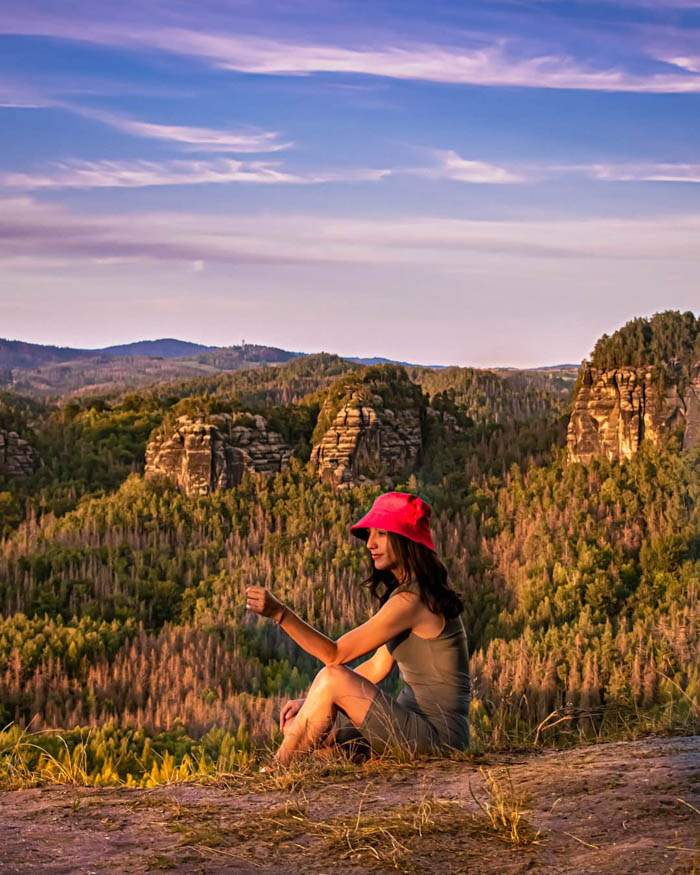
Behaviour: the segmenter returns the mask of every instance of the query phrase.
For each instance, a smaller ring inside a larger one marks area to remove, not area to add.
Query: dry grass
[[[389,745],[383,754],[374,754],[364,762],[337,748],[316,750],[301,756],[286,767],[278,767],[271,773],[260,773],[260,766],[271,765],[275,747],[263,747],[236,763],[234,771],[217,763],[185,754],[178,763],[171,753],[158,754],[152,750],[153,762],[139,774],[124,776],[119,773],[118,763],[108,759],[99,767],[91,766],[89,749],[92,730],[87,730],[80,743],[70,746],[59,730],[23,731],[0,738],[0,789],[19,789],[50,784],[65,784],[74,786],[148,788],[179,783],[212,784],[243,792],[264,791],[274,789],[292,792],[323,782],[347,780],[400,770],[413,769],[419,764],[453,759],[459,762],[474,762],[476,758],[462,751],[455,751],[453,756],[415,756],[399,741]],[[54,742],[54,752],[49,751],[47,740]]]
[[[419,800],[387,808],[382,799],[371,796],[373,781],[368,781],[361,795],[355,812],[329,817],[318,817],[303,788],[281,805],[229,819],[213,806],[188,806],[168,802],[170,816],[163,822],[168,829],[180,835],[180,852],[196,851],[214,857],[229,856],[256,865],[266,860],[274,849],[277,860],[286,855],[298,866],[311,868],[330,859],[347,861],[371,869],[391,869],[410,873],[423,865],[420,861],[439,847],[440,836],[451,835],[450,845],[456,851],[470,843],[493,840],[502,841],[515,848],[539,842],[539,836],[524,819],[520,799],[513,793],[512,782],[501,783],[492,772],[481,770],[487,799],[483,803],[476,799],[477,811],[469,810],[459,802],[423,792]]]
[[[37,785],[54,783],[80,785],[88,785],[90,778],[87,769],[86,747],[79,745],[72,752],[61,735],[55,734],[64,747],[64,755],[59,759],[36,743],[41,733],[30,733],[25,730],[10,744],[0,749],[0,786],[4,789],[18,789]],[[35,765],[32,761],[34,751],[40,755]]]
[[[446,853],[443,837],[450,836],[449,847],[474,853],[488,841],[504,841],[514,848],[538,842],[539,836],[524,820],[521,800],[516,797],[509,775],[504,783],[491,772],[480,768],[484,794],[481,801],[472,793],[477,810],[423,791],[418,800],[392,806],[370,793],[375,782],[404,772],[415,775],[432,763],[474,763],[476,758],[461,751],[451,756],[412,756],[405,746],[393,744],[382,754],[360,760],[338,749],[320,749],[268,772],[260,772],[261,764],[271,765],[273,750],[263,750],[235,771],[205,770],[191,763],[175,768],[174,763],[160,764],[159,776],[149,786],[186,782],[206,783],[245,796],[258,793],[278,793],[287,798],[282,805],[243,814],[217,805],[182,804],[142,790],[128,807],[141,810],[154,827],[163,827],[179,838],[173,848],[146,861],[152,869],[165,869],[204,858],[237,860],[255,865],[268,862],[273,851],[276,859],[287,856],[297,866],[323,866],[329,859],[342,860],[371,869],[390,869],[408,873],[424,866],[432,853]],[[56,757],[43,750],[29,768],[29,752],[39,749],[33,734],[22,734],[13,745],[2,750],[2,784],[17,787],[48,783],[135,788],[135,784],[122,781],[114,771],[90,774],[84,744],[71,750],[65,743]],[[344,783],[356,786],[361,781],[364,788],[355,811],[326,816],[322,802],[310,803],[305,790]],[[80,802],[72,813],[82,813]]]
[[[482,803],[477,799],[469,782],[470,794],[480,809],[495,834],[516,846],[530,844],[539,840],[540,832],[534,833],[525,819],[523,814],[525,799],[516,793],[508,769],[504,770],[505,774],[502,780],[498,779],[494,771],[479,768],[479,772],[483,777],[488,799]]]

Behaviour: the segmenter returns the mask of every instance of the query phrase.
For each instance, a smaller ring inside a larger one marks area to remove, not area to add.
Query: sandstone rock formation
[[[239,413],[197,417],[181,416],[176,420],[175,427],[164,433],[162,429],[156,431],[146,449],[146,477],[163,475],[176,482],[179,487],[189,495],[206,495],[221,489],[234,487],[239,484],[245,470],[268,474],[277,472],[287,465],[292,451],[279,434],[268,430],[266,421],[262,416]]]
[[[461,433],[465,430],[461,424],[457,416],[445,409],[432,406],[432,400],[431,404],[426,407],[426,414],[430,420],[432,420],[439,424],[448,438]]]
[[[374,393],[365,386],[350,392],[333,418],[330,426],[312,450],[311,461],[317,466],[320,477],[338,487],[347,487],[363,481],[399,476],[415,467],[421,450],[422,442],[420,390],[414,395],[414,403],[396,410],[386,406],[382,395]],[[321,410],[320,419],[324,417],[333,401],[328,399]]]
[[[586,463],[599,455],[616,460],[628,459],[634,455],[644,440],[660,447],[675,430],[683,430],[683,449],[700,446],[700,363],[694,367],[689,384],[680,393],[677,384],[668,385],[661,390],[651,367],[624,367],[608,370],[601,370],[587,366],[584,372],[582,384],[575,398],[567,436],[569,458]]]
[[[33,446],[19,436],[16,432],[0,429],[0,476],[17,477],[30,475],[36,471],[42,462]]]

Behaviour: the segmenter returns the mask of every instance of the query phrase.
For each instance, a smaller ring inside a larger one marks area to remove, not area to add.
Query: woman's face
[[[387,530],[372,528],[371,527],[367,541],[367,546],[371,555],[374,566],[378,570],[396,570],[398,564],[396,555],[393,550]]]

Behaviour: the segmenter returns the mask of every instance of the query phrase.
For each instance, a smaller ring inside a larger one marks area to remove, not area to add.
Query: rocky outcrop
[[[686,421],[685,426],[683,447],[686,449],[700,447],[700,362],[695,369],[692,379],[684,396],[685,418]]]
[[[19,436],[16,432],[0,429],[0,476],[15,477],[28,476],[35,472],[41,465],[40,457],[32,445]]]
[[[621,460],[631,458],[645,441],[657,446],[662,446],[673,432],[683,431],[683,449],[700,446],[700,363],[693,368],[690,380],[680,392],[677,383],[667,383],[663,389],[652,367],[622,367],[605,371],[586,366],[580,387],[576,395],[568,427],[567,439],[569,456],[572,460],[586,463],[595,457]]]
[[[411,403],[393,409],[387,406],[382,395],[363,387],[350,392],[332,418],[330,426],[312,450],[311,461],[316,465],[320,478],[338,487],[347,487],[369,480],[380,480],[386,477],[397,477],[415,468],[421,450],[422,442],[420,391],[417,386]],[[320,419],[328,415],[329,406],[335,403],[329,399],[321,410]]]
[[[164,431],[160,429],[154,434],[146,449],[146,477],[165,476],[174,481],[187,495],[206,495],[218,490],[238,486],[245,470],[268,474],[276,473],[288,464],[292,451],[278,433],[268,430],[266,421],[263,416],[237,413],[196,417],[182,416],[177,419],[173,428]]]
[[[446,438],[450,438],[464,432],[465,428],[460,422],[459,416],[452,412],[443,408],[435,408],[432,403],[426,407],[426,416],[441,427]]]

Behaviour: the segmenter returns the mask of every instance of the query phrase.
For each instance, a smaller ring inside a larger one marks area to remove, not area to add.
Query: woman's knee
[[[346,673],[348,670],[342,666],[336,665],[327,665],[320,670],[315,677],[309,692],[313,690],[318,693],[327,693],[330,691],[337,691],[342,684]]]

